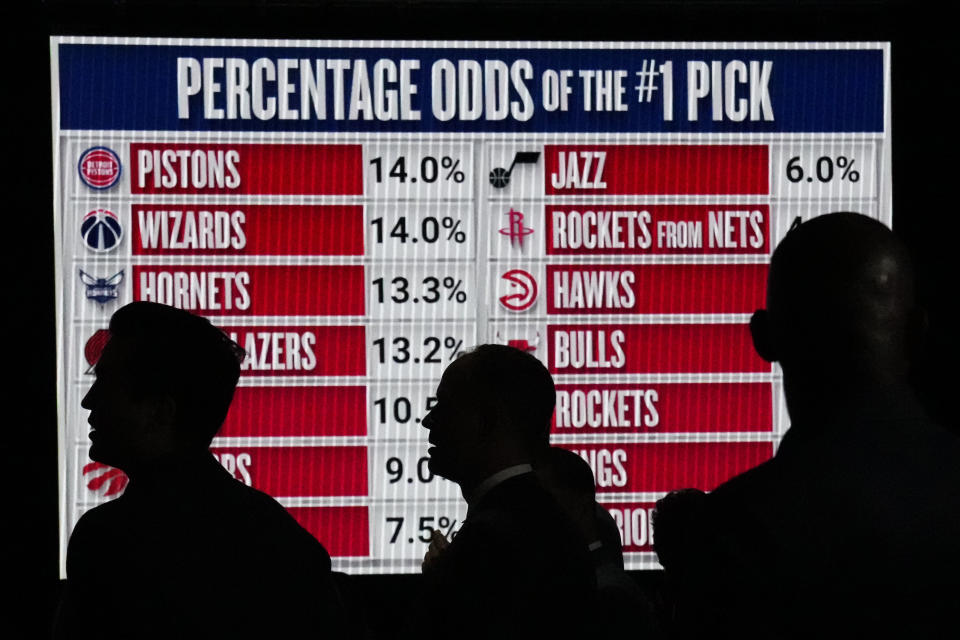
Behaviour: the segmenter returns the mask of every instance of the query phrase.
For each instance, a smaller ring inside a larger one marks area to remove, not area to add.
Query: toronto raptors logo
[[[88,187],[98,190],[108,189],[116,184],[121,174],[121,165],[118,155],[108,147],[94,147],[87,150],[81,155],[78,165],[78,169],[81,179]]]
[[[508,283],[510,293],[505,294],[499,298],[500,304],[509,311],[518,312],[525,311],[532,307],[536,301],[538,292],[537,284],[533,276],[528,272],[521,269],[513,269],[503,274],[501,279]]]

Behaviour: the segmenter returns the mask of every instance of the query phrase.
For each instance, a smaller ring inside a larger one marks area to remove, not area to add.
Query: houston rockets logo
[[[90,491],[97,492],[102,492],[103,497],[108,497],[117,495],[123,492],[129,481],[128,477],[122,470],[114,468],[99,462],[90,462],[83,467],[82,473],[87,481],[87,487]]]
[[[504,215],[508,216],[508,222],[507,226],[498,230],[500,234],[504,235],[509,237],[511,246],[519,246],[522,250],[525,237],[533,233],[533,228],[524,226],[524,213],[517,211],[512,208]]]
[[[513,292],[502,296],[498,299],[502,306],[510,311],[518,312],[528,310],[536,301],[538,293],[537,283],[534,278],[529,272],[519,269],[513,269],[503,274],[502,279],[510,283],[509,287]]]

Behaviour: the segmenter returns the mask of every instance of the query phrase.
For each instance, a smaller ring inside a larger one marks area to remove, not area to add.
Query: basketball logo
[[[536,301],[538,293],[537,283],[532,274],[521,269],[514,269],[504,273],[501,277],[501,288],[505,283],[509,283],[509,293],[500,297],[499,301],[503,307],[512,312],[519,312],[529,310]]]
[[[96,209],[86,214],[81,223],[80,232],[86,246],[93,251],[100,253],[109,252],[118,246],[122,238],[122,228],[118,217],[112,212],[105,209]]]
[[[81,179],[88,187],[99,190],[108,189],[116,184],[120,177],[121,171],[121,165],[118,154],[106,147],[94,147],[87,150],[81,155],[78,165],[78,169]]]

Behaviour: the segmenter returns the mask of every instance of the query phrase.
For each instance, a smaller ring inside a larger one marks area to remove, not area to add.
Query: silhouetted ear
[[[779,358],[775,348],[769,314],[766,310],[756,310],[752,316],[750,322],[750,329],[753,342],[756,351],[760,357],[769,362],[776,362]]]

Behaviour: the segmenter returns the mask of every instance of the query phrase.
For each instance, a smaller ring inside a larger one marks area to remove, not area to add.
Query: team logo
[[[88,489],[95,492],[99,492],[103,490],[102,495],[106,497],[114,496],[119,494],[124,490],[127,485],[129,480],[127,475],[120,469],[114,468],[99,462],[91,462],[82,467],[82,473],[87,482]]]
[[[105,209],[96,209],[86,214],[82,220],[80,228],[81,236],[87,247],[93,251],[100,253],[109,252],[118,246],[122,238],[122,228],[119,218],[112,212]]]
[[[95,332],[87,341],[84,347],[84,356],[88,364],[85,374],[93,374],[95,366],[100,358],[105,347],[110,338],[110,332],[106,329],[100,329]]]
[[[503,280],[508,282],[511,293],[502,296],[498,299],[502,306],[510,311],[518,312],[528,310],[536,301],[538,292],[537,284],[534,278],[529,272],[519,269],[512,269],[501,276]]]
[[[499,167],[492,169],[489,175],[489,181],[492,186],[498,189],[508,187],[512,173],[516,164],[534,164],[539,160],[540,152],[516,152],[512,162],[508,168]]]
[[[98,190],[108,189],[117,183],[121,174],[121,165],[119,157],[115,152],[106,147],[94,147],[87,150],[81,155],[78,165],[78,169],[81,179],[88,187]]]
[[[86,286],[86,299],[96,301],[101,308],[108,302],[117,299],[118,295],[117,289],[124,279],[124,272],[123,270],[107,278],[97,278],[89,275],[81,269],[79,272],[80,281]]]
[[[495,334],[495,338],[497,343],[512,347],[528,353],[535,351],[539,345],[540,339],[540,333],[536,331],[536,339],[532,342],[525,338],[519,339],[510,339],[504,340],[501,336],[499,330]]]
[[[524,213],[516,211],[511,207],[510,211],[505,214],[508,218],[508,222],[507,226],[498,230],[500,234],[507,236],[510,240],[511,246],[519,246],[522,250],[524,238],[533,233],[533,228],[524,226]]]

